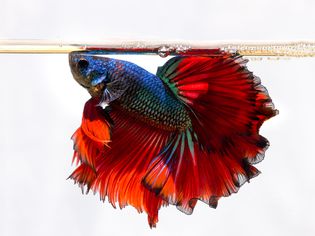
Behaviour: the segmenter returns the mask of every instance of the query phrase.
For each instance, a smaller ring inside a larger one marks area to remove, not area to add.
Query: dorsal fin
[[[174,57],[169,60],[162,66],[158,67],[156,75],[166,84],[175,95],[180,97],[180,89],[177,83],[177,81],[183,80],[192,76],[196,76],[201,73],[203,73],[205,69],[209,69],[209,65],[206,63],[199,63],[200,59],[204,58],[213,59],[217,57],[225,57],[228,55],[218,50],[213,50],[212,56],[178,56]]]
[[[172,77],[173,79],[176,75],[176,70],[179,64],[182,59],[182,57],[174,57],[169,60],[162,66],[158,67],[156,75],[167,85],[176,96],[178,95],[178,90],[176,86],[172,81]]]

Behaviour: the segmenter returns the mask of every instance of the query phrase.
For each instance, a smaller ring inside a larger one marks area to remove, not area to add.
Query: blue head
[[[111,59],[109,58],[99,56],[90,54],[92,52],[84,51],[76,51],[69,54],[69,62],[72,74],[75,80],[82,86],[88,90],[93,97],[100,96],[105,88],[106,84],[110,82],[108,71],[108,64]]]
[[[72,74],[75,80],[82,86],[88,90],[92,97],[100,97],[102,102],[107,104],[117,99],[122,96],[129,86],[128,77],[124,68],[126,64],[131,63],[123,61],[109,58],[99,55],[98,55],[96,51],[77,51],[69,53],[69,62]]]

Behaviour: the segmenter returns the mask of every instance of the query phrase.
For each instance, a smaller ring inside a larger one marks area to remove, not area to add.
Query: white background
[[[238,194],[220,200],[218,208],[214,210],[202,203],[198,204],[193,215],[188,216],[171,207],[160,210],[160,221],[155,229],[149,230],[145,214],[138,214],[131,206],[121,210],[112,208],[107,202],[103,203],[94,194],[82,195],[78,187],[66,179],[71,172],[72,144],[70,137],[80,123],[84,103],[90,96],[73,80],[68,66],[67,55],[0,55],[0,227],[0,236],[75,235],[107,236],[126,235],[164,235],[214,235],[218,236],[229,235],[315,235],[315,195],[314,118],[315,58],[273,61],[269,60],[249,62],[249,69],[259,76],[269,91],[280,114],[265,123],[260,131],[272,143],[264,161],[256,166],[262,171],[261,175],[242,187]],[[231,1],[215,0],[165,1],[131,1],[31,0],[27,1],[0,0],[0,38],[32,38],[74,40],[99,40],[111,38],[200,40],[270,40],[315,39],[315,2],[311,0],[268,0],[260,1],[249,0]],[[124,57],[133,61],[153,72],[166,61],[154,56]]]

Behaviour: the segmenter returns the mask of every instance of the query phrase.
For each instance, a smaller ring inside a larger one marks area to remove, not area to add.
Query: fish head
[[[128,79],[127,73],[124,68],[127,62],[115,59],[104,57],[101,52],[93,51],[74,51],[69,54],[69,62],[72,74],[74,78],[82,87],[86,88],[92,97],[99,97],[101,100],[101,104],[108,104],[113,101],[121,97],[125,93],[127,89],[130,85],[130,81]]]
[[[74,51],[69,54],[69,62],[72,74],[74,78],[80,85],[88,90],[92,97],[98,97],[102,95],[104,90],[106,86],[110,81],[108,74],[108,63],[110,59],[102,56],[89,54],[91,53],[87,51]]]

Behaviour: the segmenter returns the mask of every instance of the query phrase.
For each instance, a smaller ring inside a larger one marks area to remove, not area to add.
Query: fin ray
[[[246,67],[247,60],[236,54],[225,53],[218,51],[215,57],[199,56],[192,57],[186,56],[175,57],[166,62],[164,66],[159,68],[157,74],[179,99],[185,103],[192,119],[192,127],[184,132],[184,141],[177,145],[172,144],[176,150],[175,154],[165,153],[152,163],[144,179],[146,186],[162,196],[170,203],[175,205],[185,213],[191,213],[198,199],[209,204],[209,206],[216,207],[218,199],[223,196],[228,196],[237,191],[243,183],[258,175],[260,172],[252,165],[263,159],[264,153],[269,144],[265,138],[259,135],[259,129],[263,122],[277,114],[267,91],[261,84],[259,78],[255,76]],[[160,181],[152,181],[153,176]],[[157,171],[163,167],[161,174]],[[183,137],[179,132],[177,137]]]

